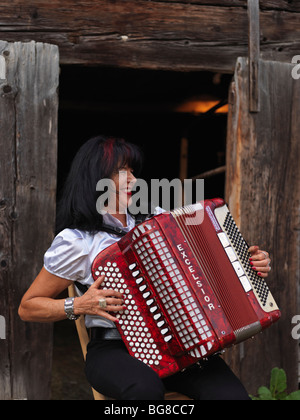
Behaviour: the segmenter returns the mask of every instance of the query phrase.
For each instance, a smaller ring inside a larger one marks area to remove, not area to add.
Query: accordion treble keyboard
[[[152,367],[162,377],[172,374],[224,348],[249,338],[279,319],[280,313],[266,283],[260,278],[254,278],[247,256],[247,246],[236,226],[224,202],[220,200],[213,200],[200,205],[190,206],[156,216],[139,225],[117,242],[100,253],[93,262],[92,271],[94,279],[105,273],[103,288],[118,290],[123,294],[126,310],[118,314],[119,322],[117,326],[130,354]],[[193,212],[205,212],[205,217],[201,224],[188,224],[187,220]]]
[[[175,330],[179,337],[184,349],[188,350],[194,347],[201,341],[203,342],[207,341],[207,350],[202,343],[200,356],[204,356],[212,347],[212,343],[209,340],[213,335],[193,295],[180,271],[179,265],[172,256],[168,244],[161,234],[159,230],[153,230],[148,236],[143,236],[135,242],[134,247],[149,277],[151,284],[162,304],[162,306],[173,326],[173,330]],[[145,225],[137,229],[141,232],[149,226]],[[169,334],[166,338],[171,338]],[[135,232],[136,237],[138,232]]]

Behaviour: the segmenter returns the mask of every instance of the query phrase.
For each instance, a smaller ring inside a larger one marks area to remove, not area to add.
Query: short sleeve
[[[59,277],[74,281],[79,281],[84,279],[88,274],[90,265],[88,249],[84,239],[78,231],[69,229],[66,229],[57,235],[53,241],[51,246],[44,255],[44,266],[47,271]]]
[[[155,207],[154,211],[154,215],[158,215],[163,213],[166,212],[164,209],[158,206],[156,207]]]

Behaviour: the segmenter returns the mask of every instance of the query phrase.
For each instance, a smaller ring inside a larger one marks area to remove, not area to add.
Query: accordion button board
[[[228,239],[228,245],[223,245],[226,251],[229,249],[235,249],[234,260],[241,267],[243,276],[239,276],[244,286],[246,291],[253,289],[258,301],[261,305],[262,309],[267,312],[271,312],[279,309],[273,297],[267,284],[251,267],[249,263],[249,251],[248,253],[249,246],[242,236],[226,204],[223,206],[215,209],[215,216],[224,232],[226,232],[226,236]]]
[[[268,327],[279,319],[280,312],[272,295],[265,281],[254,273],[249,263],[248,247],[223,200],[217,199],[198,203],[158,215],[139,225],[113,245],[107,248],[96,257],[92,266],[92,272],[94,279],[104,274],[103,288],[117,290],[123,294],[126,310],[117,314],[119,321],[117,327],[130,354],[153,368],[162,378],[177,372],[225,348],[249,338]]]

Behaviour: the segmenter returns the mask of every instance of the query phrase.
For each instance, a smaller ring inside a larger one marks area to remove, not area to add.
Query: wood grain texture
[[[260,51],[260,21],[259,0],[248,0],[248,19],[249,23],[248,44],[248,55],[249,59],[248,63],[249,67],[249,106],[250,112],[258,112],[260,108],[259,97],[259,87],[258,78]]]
[[[9,1],[5,0],[0,4],[0,30],[2,39],[8,41],[27,41],[32,39],[36,41],[53,43],[59,46],[62,64],[81,64],[188,71],[205,69],[233,73],[237,57],[248,55],[248,29],[247,2],[238,0],[224,1],[219,0],[195,1],[164,1],[128,0],[117,1],[103,0],[96,2],[92,1],[54,0],[50,2],[40,0],[30,4],[24,0]],[[300,50],[299,6],[296,2],[282,1],[277,2],[273,1],[260,1],[261,36],[261,58],[291,62],[291,58]]]
[[[247,60],[239,58],[233,83],[231,87],[228,132],[226,194],[232,212],[239,224],[241,231],[249,244],[256,244],[270,252],[272,260],[272,272],[268,282],[272,292],[282,312],[282,319],[261,335],[229,352],[227,358],[252,393],[256,392],[258,387],[268,383],[270,370],[276,366],[286,369],[290,390],[298,389],[298,342],[291,337],[293,315],[300,314],[299,294],[300,192],[300,147],[299,140],[300,124],[298,119],[300,103],[300,84],[291,77],[292,65],[283,63],[260,61],[259,81],[261,100],[261,111],[256,114],[249,113],[248,67]]]
[[[0,141],[1,155],[0,178],[0,250],[0,313],[5,317],[7,326],[7,340],[0,340],[0,374],[1,380],[0,399],[42,399],[49,398],[49,388],[52,354],[52,326],[21,322],[17,312],[21,298],[43,265],[43,254],[51,242],[53,235],[55,216],[56,173],[57,145],[57,122],[58,100],[57,96],[59,55],[57,47],[33,42],[27,43],[12,43],[0,42],[0,54],[6,59],[6,78],[0,81],[0,107],[1,129]]]

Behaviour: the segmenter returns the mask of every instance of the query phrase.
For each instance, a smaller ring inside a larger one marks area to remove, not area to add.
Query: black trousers
[[[92,387],[100,393],[117,400],[163,400],[165,391],[174,391],[182,393],[195,400],[250,400],[244,387],[220,356],[213,356],[201,365],[195,365],[183,371],[161,380],[152,369],[142,362],[130,356],[122,340],[114,340],[92,339],[88,346],[85,369],[87,378]]]

